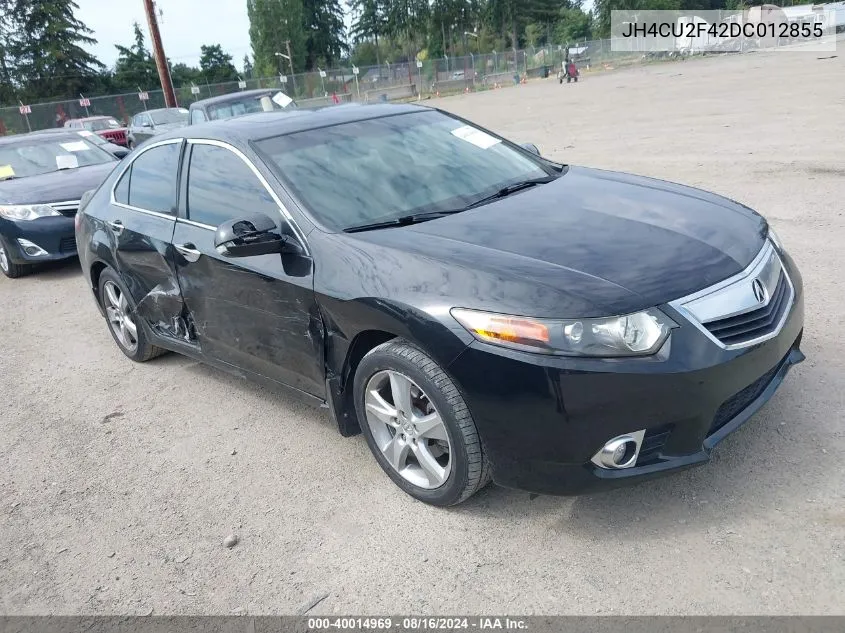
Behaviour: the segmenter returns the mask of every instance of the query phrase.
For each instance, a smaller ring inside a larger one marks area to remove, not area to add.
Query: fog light
[[[635,432],[616,437],[610,440],[595,454],[591,460],[594,464],[602,468],[611,469],[620,469],[629,468],[635,465],[645,430]]]
[[[44,256],[48,255],[47,251],[46,251],[36,244],[32,242],[21,238],[16,239],[26,254],[32,257]]]

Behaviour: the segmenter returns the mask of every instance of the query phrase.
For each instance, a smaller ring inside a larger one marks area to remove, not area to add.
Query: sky
[[[166,55],[174,64],[180,62],[198,66],[201,44],[221,44],[224,51],[232,56],[236,67],[242,69],[243,56],[251,53],[246,0],[156,0],[156,6],[162,13],[159,19],[159,26]],[[147,48],[150,49],[150,38],[142,0],[76,0],[79,6],[76,16],[93,31],[98,43],[88,49],[108,67],[113,67],[118,56],[114,44],[129,46],[133,41],[133,22],[138,21],[145,35]]]

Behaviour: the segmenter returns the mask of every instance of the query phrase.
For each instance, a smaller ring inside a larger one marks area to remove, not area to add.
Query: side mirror
[[[141,123],[141,127],[144,128],[151,128],[153,127],[151,123],[148,121],[144,121]]]
[[[520,147],[538,156],[541,156],[540,150],[535,144],[531,143],[521,143]]]
[[[266,215],[257,213],[240,217],[236,219],[227,221],[218,226],[215,235],[215,246],[219,254],[229,257],[247,257],[270,254],[301,253],[301,248],[294,238],[283,234],[273,220]]]

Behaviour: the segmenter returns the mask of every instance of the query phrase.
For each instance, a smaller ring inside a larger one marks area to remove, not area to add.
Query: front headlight
[[[451,309],[452,316],[478,340],[516,349],[557,355],[607,357],[638,356],[654,354],[662,347],[669,335],[671,328],[678,326],[658,309],[651,309],[618,317],[556,320],[504,315],[459,308]]]
[[[33,220],[40,217],[53,216],[58,216],[62,214],[57,211],[48,205],[34,204],[36,205],[0,205],[0,216],[12,220]]]

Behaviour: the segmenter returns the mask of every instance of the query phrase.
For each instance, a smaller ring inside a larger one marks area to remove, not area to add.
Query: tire
[[[145,362],[163,354],[167,351],[151,344],[148,340],[143,324],[139,322],[135,313],[135,306],[116,272],[110,268],[105,268],[99,277],[98,296],[106,314],[106,320],[109,331],[118,347],[127,357],[136,362]]]
[[[135,146],[135,143],[131,139],[127,141],[127,147],[130,151],[134,150]]]
[[[450,506],[463,502],[491,481],[489,463],[470,412],[457,387],[439,365],[422,351],[400,339],[394,339],[373,349],[361,360],[354,377],[354,401],[362,432],[376,460],[389,477],[406,493],[419,500],[435,506]],[[407,400],[392,397],[394,387],[402,385],[403,378],[411,385]],[[387,457],[389,453],[403,468],[395,468]],[[439,420],[440,424],[424,429],[433,420]],[[402,411],[402,402],[410,405],[410,411]],[[380,410],[378,414],[373,413],[374,407]]]
[[[9,257],[9,251],[3,239],[0,237],[0,269],[6,277],[13,279],[21,277],[30,274],[34,268],[32,264],[19,264],[12,261]]]

